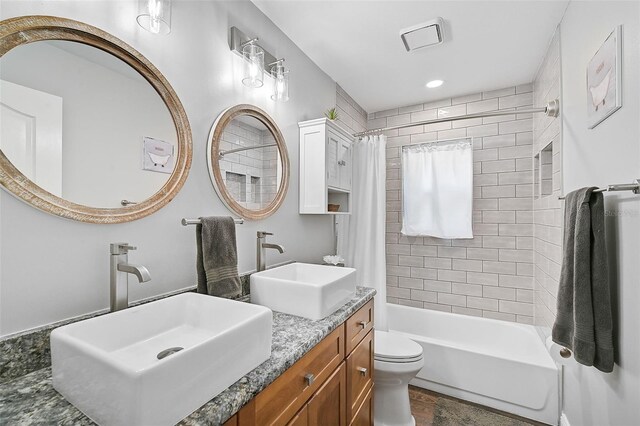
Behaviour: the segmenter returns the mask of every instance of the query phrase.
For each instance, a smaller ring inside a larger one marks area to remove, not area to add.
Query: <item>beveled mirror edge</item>
[[[134,205],[120,208],[98,208],[86,206],[65,200],[48,192],[26,178],[9,160],[0,150],[0,183],[9,193],[39,210],[68,219],[84,222],[106,224],[127,222],[143,218],[161,209],[175,197],[183,186],[189,173],[192,160],[192,137],[189,122],[183,106],[173,88],[159,70],[139,52],[120,39],[104,31],[85,23],[65,18],[50,16],[33,15],[10,18],[0,22],[0,57],[13,48],[21,45],[43,40],[59,40],[74,41],[95,47],[115,56],[133,68],[151,84],[166,105],[173,120],[176,132],[178,153],[173,172],[162,188],[149,198]]]
[[[263,110],[251,104],[240,104],[228,108],[221,113],[214,122],[210,131],[207,146],[207,165],[211,181],[217,193],[227,208],[245,219],[252,220],[259,220],[264,219],[274,214],[283,203],[287,193],[289,184],[290,166],[288,152],[284,138],[280,130],[272,118]],[[227,191],[218,165],[220,140],[225,127],[238,115],[248,115],[257,119],[267,127],[276,140],[282,165],[282,182],[279,186],[276,195],[269,205],[264,208],[257,210],[248,209],[239,204]]]

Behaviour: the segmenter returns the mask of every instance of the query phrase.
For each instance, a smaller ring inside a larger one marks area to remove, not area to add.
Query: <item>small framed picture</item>
[[[169,174],[172,173],[175,165],[174,146],[170,143],[149,137],[143,137],[143,170]]]
[[[587,94],[588,128],[593,129],[616,111],[622,107],[621,79],[622,37],[622,26],[618,26],[609,35],[588,64],[587,71]]]

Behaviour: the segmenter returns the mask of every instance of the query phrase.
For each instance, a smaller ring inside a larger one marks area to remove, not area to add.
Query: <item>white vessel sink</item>
[[[170,425],[175,424],[224,390],[270,357],[272,334],[272,311],[264,307],[195,293],[187,293],[57,328],[51,334],[53,388],[99,425]],[[159,359],[158,355],[163,351],[177,347],[183,349]]]
[[[351,268],[299,263],[294,263],[252,274],[250,278],[252,303],[258,304],[274,310],[315,320],[323,318],[333,313],[354,297],[356,286],[356,270]]]

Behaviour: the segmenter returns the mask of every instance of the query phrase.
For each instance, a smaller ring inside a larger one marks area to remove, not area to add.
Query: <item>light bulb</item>
[[[263,86],[264,62],[264,50],[259,46],[253,43],[249,43],[244,46],[242,52],[245,63],[244,77],[241,82],[247,86],[255,88]]]
[[[152,33],[158,34],[160,31],[160,21],[159,17],[162,16],[162,4],[156,0],[149,0],[148,7],[150,18],[150,29]]]
[[[272,67],[271,74],[274,79],[274,84],[273,93],[271,96],[272,100],[285,102],[289,100],[289,94],[288,73],[280,61],[276,65]]]
[[[154,34],[168,34],[171,30],[171,0],[139,0],[139,14],[137,18],[137,21],[140,26],[146,30]]]
[[[250,76],[249,76],[252,82],[255,82],[258,76],[258,74],[259,66],[253,61],[250,65]]]

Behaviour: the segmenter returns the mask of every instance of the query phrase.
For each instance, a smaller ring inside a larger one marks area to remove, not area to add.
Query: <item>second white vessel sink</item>
[[[272,311],[264,307],[195,293],[186,293],[58,328],[51,333],[52,371],[54,389],[99,425],[170,425],[175,424],[227,388],[270,357],[272,334]]]
[[[252,303],[262,305],[274,310],[315,320],[323,318],[331,314],[341,307],[354,297],[356,288],[356,270],[352,268],[299,263],[294,263],[252,274],[250,278],[251,294]]]

